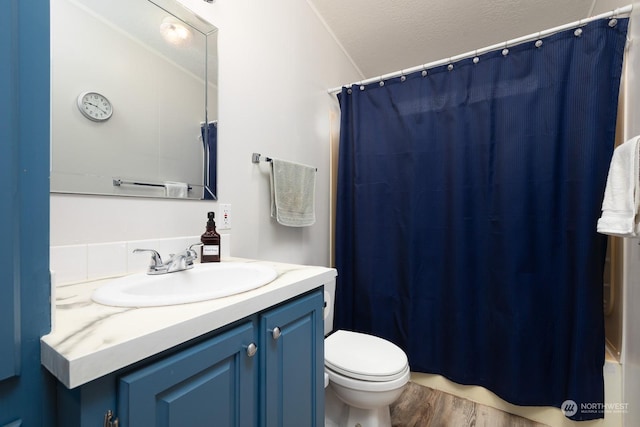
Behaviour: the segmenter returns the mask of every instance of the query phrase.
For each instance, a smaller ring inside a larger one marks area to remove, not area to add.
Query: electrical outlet
[[[231,204],[220,204],[219,209],[219,223],[216,229],[222,230],[231,229]]]

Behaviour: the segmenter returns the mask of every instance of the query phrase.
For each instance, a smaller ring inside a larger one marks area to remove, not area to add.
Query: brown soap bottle
[[[220,236],[216,231],[214,218],[215,216],[214,212],[208,212],[208,220],[205,233],[202,234],[201,239],[202,244],[201,249],[201,263],[212,262],[220,262]]]

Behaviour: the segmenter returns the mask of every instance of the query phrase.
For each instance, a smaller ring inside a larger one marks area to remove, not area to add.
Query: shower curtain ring
[[[578,22],[578,28],[574,31],[574,35],[577,37],[580,37],[582,34],[582,28],[581,28],[583,25],[583,19],[580,19]]]
[[[536,48],[540,48],[542,46],[543,42],[541,39],[541,32],[538,32],[536,38],[535,46]]]

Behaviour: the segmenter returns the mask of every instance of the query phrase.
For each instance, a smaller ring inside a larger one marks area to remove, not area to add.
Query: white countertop
[[[61,382],[68,388],[74,388],[163,351],[321,286],[335,279],[337,270],[331,268],[229,258],[222,262],[253,262],[273,267],[278,273],[277,279],[262,287],[232,296],[201,302],[161,307],[131,308],[112,307],[94,303],[91,299],[92,291],[107,283],[110,279],[56,287],[56,329],[41,339],[41,363]]]

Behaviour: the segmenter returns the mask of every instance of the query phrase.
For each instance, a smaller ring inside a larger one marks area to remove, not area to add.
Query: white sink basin
[[[276,271],[271,267],[250,263],[222,262],[216,263],[197,264],[191,269],[172,273],[157,275],[149,275],[145,273],[140,273],[122,277],[106,283],[93,292],[92,298],[95,302],[106,305],[124,307],[142,307],[171,305],[203,301],[232,295],[258,288],[274,280],[277,276]]]

